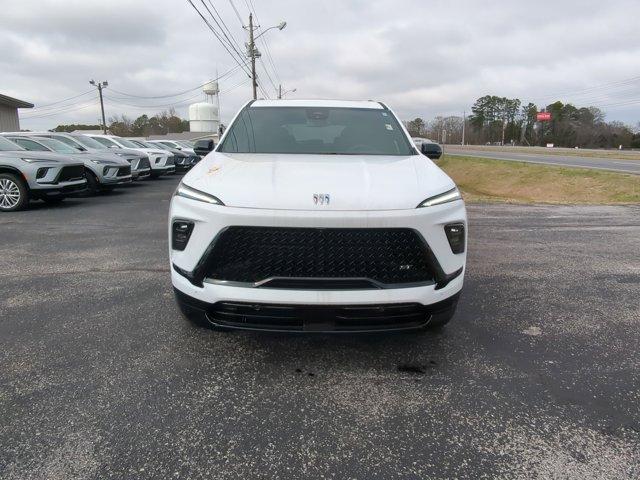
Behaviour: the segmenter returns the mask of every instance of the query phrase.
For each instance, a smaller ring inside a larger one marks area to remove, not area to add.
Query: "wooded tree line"
[[[149,117],[146,113],[133,120],[125,115],[116,116],[109,118],[109,122],[108,129],[112,134],[120,136],[139,136],[160,135],[170,133],[179,133],[185,131],[189,131],[189,123],[176,115],[175,110],[171,109]]]
[[[606,122],[604,113],[596,107],[577,107],[569,103],[565,104],[559,101],[550,104],[541,109],[533,103],[524,104],[518,99],[487,95],[477,99],[464,123],[465,131],[465,142],[469,144],[488,144],[544,145],[551,143],[560,147],[605,148],[631,147],[640,148],[640,132],[618,121]],[[459,116],[448,117],[437,117],[427,123],[419,117],[406,124],[411,135],[426,137],[439,142],[450,143],[462,143],[463,117]],[[536,116],[539,111],[545,111],[551,113],[551,120],[547,122],[536,122]]]

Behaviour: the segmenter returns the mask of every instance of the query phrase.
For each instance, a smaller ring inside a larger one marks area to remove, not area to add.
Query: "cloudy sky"
[[[640,1],[613,0],[609,2],[582,0],[526,1],[428,0],[211,0],[241,50],[246,34],[233,8],[245,19],[252,3],[263,29],[287,20],[287,29],[266,32],[269,56],[263,43],[257,44],[264,55],[258,65],[260,82],[268,96],[275,97],[275,85],[282,83],[285,89],[298,89],[288,97],[316,98],[378,99],[390,105],[403,119],[467,113],[476,98],[486,94],[514,97],[544,105],[558,99],[576,104],[601,106],[609,120],[619,120],[635,125],[640,119],[640,36],[637,31]],[[204,97],[196,87],[212,77],[237,68],[220,80],[223,123],[252,95],[249,80],[186,0],[0,0],[0,93],[31,101],[41,108],[21,111],[23,129],[48,129],[62,123],[99,123],[99,106],[88,80],[109,80],[105,103],[107,117],[124,114],[134,118],[144,113],[152,114],[172,106],[186,119],[186,106]],[[208,16],[201,0],[192,1]]]

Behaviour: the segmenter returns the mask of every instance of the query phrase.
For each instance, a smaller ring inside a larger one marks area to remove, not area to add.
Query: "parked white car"
[[[466,259],[467,220],[465,206],[455,183],[426,156],[422,155],[392,111],[380,102],[261,100],[245,104],[215,149],[184,176],[172,199],[169,218],[171,276],[178,304],[187,317],[200,324],[214,327],[282,331],[328,331],[337,332],[408,330],[443,326],[453,316],[462,286]]]
[[[84,134],[110,148],[135,150],[144,153],[148,156],[151,169],[151,176],[156,178],[163,175],[175,172],[174,157],[167,152],[160,149],[143,148],[122,137],[110,135]]]
[[[187,144],[172,140],[147,140],[147,143],[159,144],[182,151],[190,155],[195,155],[193,148]]]

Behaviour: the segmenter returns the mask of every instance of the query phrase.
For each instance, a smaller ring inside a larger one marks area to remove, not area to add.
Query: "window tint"
[[[244,109],[232,125],[219,151],[224,152],[253,153],[343,154],[348,155],[409,155],[416,154],[394,116],[387,109],[307,107],[250,107]]]
[[[102,150],[106,150],[107,148],[106,146],[98,142],[92,138],[84,135],[78,135],[73,138],[79,143],[86,147],[94,149]]]
[[[59,153],[67,153],[74,154],[79,153],[77,149],[55,139],[43,138],[38,141],[42,144]]]
[[[135,148],[133,149],[142,148],[138,145],[137,145],[132,141],[123,138],[119,138],[115,141],[123,146],[123,147],[128,148]]]
[[[66,144],[71,146],[77,150],[81,150],[83,148],[78,143],[71,139],[67,137],[61,136],[56,136],[55,139],[60,141]]]
[[[8,140],[4,138],[0,137],[0,151],[20,151],[24,150],[24,149],[15,143]]]
[[[100,143],[108,147],[112,147],[113,146],[119,148],[120,148],[120,146],[111,140],[107,138],[101,137],[91,137],[93,138]]]
[[[19,138],[14,140],[17,144],[30,151],[49,151],[48,148],[34,141],[27,139]]]

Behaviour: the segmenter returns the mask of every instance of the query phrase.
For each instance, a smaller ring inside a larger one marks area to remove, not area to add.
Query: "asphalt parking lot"
[[[138,478],[356,478],[360,479],[487,478],[538,478],[619,479],[640,476],[640,207],[470,205],[470,251],[465,290],[455,319],[442,333],[371,336],[297,336],[215,332],[195,328],[182,320],[174,304],[169,277],[166,226],[169,199],[179,177],[144,182],[100,197],[70,200],[57,207],[34,204],[33,210],[0,215],[0,479]]]

